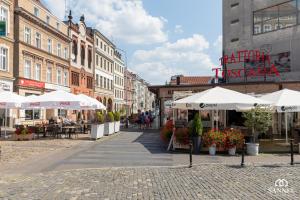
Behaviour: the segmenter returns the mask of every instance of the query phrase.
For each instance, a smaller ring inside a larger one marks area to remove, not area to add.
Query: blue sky
[[[137,73],[148,82],[152,84],[163,84],[173,75],[179,74],[190,75],[212,75],[211,69],[214,65],[218,65],[218,60],[221,55],[222,35],[222,0],[89,0],[88,4],[83,0],[71,0],[70,5],[77,20],[81,14],[85,14],[87,24],[97,28],[115,43],[121,49],[127,51],[127,58],[128,68]],[[43,0],[54,14],[61,18],[64,16],[64,1],[60,0]]]

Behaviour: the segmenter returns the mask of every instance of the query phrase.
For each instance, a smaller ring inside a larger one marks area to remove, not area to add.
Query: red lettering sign
[[[30,103],[31,108],[32,107],[36,106],[40,106],[40,103],[38,102],[34,103]]]
[[[63,106],[70,106],[71,103],[69,102],[60,102],[60,105]]]
[[[31,87],[41,88],[45,88],[45,84],[44,82],[40,82],[32,80],[23,79],[19,79],[19,84],[20,86]]]

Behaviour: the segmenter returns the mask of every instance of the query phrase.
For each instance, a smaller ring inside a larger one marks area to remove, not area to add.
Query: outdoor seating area
[[[246,148],[248,155],[258,155],[261,151],[270,152],[270,145],[274,152],[288,151],[290,147],[290,142],[291,138],[295,152],[299,152],[299,130],[289,122],[288,114],[293,113],[298,114],[300,106],[300,92],[286,89],[273,93],[254,96],[219,87],[216,87],[199,93],[191,94],[184,96],[173,97],[174,99],[172,103],[173,115],[162,129],[162,139],[169,143],[168,150],[183,149],[189,149],[190,140],[192,141],[194,152],[199,154],[199,151],[209,151],[210,155],[215,155],[217,151],[223,152],[228,151],[229,155],[235,155],[236,150]],[[284,129],[285,134],[284,138],[276,139],[278,127],[274,125],[283,122],[274,116],[280,116],[283,112],[285,117],[284,124]],[[229,122],[229,117],[228,112],[233,111],[243,123],[242,127]],[[202,123],[202,118],[210,120],[210,125],[206,124]],[[264,139],[267,135],[269,139]],[[261,144],[264,146],[260,149]]]
[[[76,95],[62,91],[55,91],[39,96],[33,96],[23,97],[11,92],[0,92],[0,108],[5,109],[7,114],[8,109],[15,109],[18,116],[22,110],[32,110],[32,114],[36,110],[63,110],[67,113],[76,113],[76,120],[73,120],[68,117],[54,114],[46,117],[49,119],[35,119],[34,114],[30,124],[25,121],[20,121],[14,124],[13,129],[8,132],[7,127],[7,118],[6,116],[3,124],[4,128],[0,132],[2,137],[6,139],[10,138],[14,140],[30,140],[44,138],[60,138],[77,139],[79,134],[89,134],[90,139],[98,139],[103,136],[112,134],[120,130],[120,113],[106,112],[106,107],[99,101],[83,94]],[[95,133],[94,127],[98,126],[103,126],[103,133],[99,136],[94,137]],[[83,119],[83,114],[88,113],[88,119]],[[105,134],[104,131],[104,125],[105,127]]]

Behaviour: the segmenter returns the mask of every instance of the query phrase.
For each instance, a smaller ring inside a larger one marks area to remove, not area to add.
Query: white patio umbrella
[[[46,93],[33,99],[30,99],[23,103],[22,104],[22,108],[25,109],[39,108],[52,109],[56,109],[75,110],[79,110],[83,107],[88,106],[88,103],[80,98],[76,95],[63,91],[55,91],[48,93]]]
[[[81,101],[85,101],[88,105],[86,108],[82,107],[82,110],[106,110],[106,108],[102,103],[97,100],[93,98],[83,94],[78,94],[80,95],[76,95],[83,100]]]
[[[286,142],[288,142],[287,120],[287,115],[286,113],[293,112],[300,112],[300,92],[292,90],[286,89],[284,89],[279,91],[264,95],[261,97],[260,98],[260,99],[265,100],[272,102],[272,105],[278,113],[285,113],[285,123],[286,137]]]
[[[4,92],[0,92],[0,108],[5,109],[5,117],[4,121],[5,131],[5,138],[6,136],[7,130],[6,125],[7,127],[7,110],[10,109],[15,109],[20,108],[22,103],[25,101],[25,97],[19,95],[15,93],[6,91],[2,91]]]
[[[254,107],[259,105],[265,107],[270,105],[270,102],[245,94],[231,90],[219,87],[215,87],[207,90],[179,100],[175,101],[171,107],[179,109],[202,110],[241,110],[250,109]]]

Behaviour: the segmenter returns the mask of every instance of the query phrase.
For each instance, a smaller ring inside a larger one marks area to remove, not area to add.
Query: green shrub
[[[103,124],[104,122],[104,114],[103,116],[102,112],[98,112],[100,111],[96,112],[97,119],[98,123]]]
[[[107,121],[110,122],[114,122],[114,116],[113,112],[108,112],[107,117]]]
[[[200,116],[199,118],[199,113],[197,113],[191,123],[189,127],[189,132],[190,136],[194,137],[201,136],[202,136],[203,130],[203,126]]]
[[[119,112],[115,112],[114,115],[114,120],[116,121],[120,121],[120,113]]]

